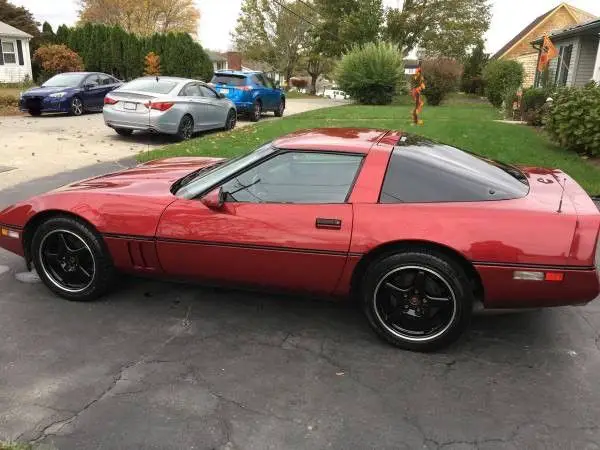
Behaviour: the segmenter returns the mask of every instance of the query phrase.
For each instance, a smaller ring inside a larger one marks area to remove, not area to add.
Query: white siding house
[[[0,22],[0,83],[17,83],[32,79],[32,69],[29,42],[34,37],[3,22]]]

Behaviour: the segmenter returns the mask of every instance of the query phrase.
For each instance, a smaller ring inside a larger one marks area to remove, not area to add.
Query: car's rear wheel
[[[235,128],[237,121],[237,114],[235,110],[231,109],[228,114],[225,126],[225,130],[231,130]]]
[[[54,293],[68,300],[77,301],[91,301],[105,294],[114,285],[115,271],[111,258],[100,236],[92,229],[81,221],[68,217],[59,216],[47,220],[38,227],[32,239],[31,252],[35,268],[44,284]]]
[[[132,135],[133,131],[134,130],[129,129],[119,128],[115,128],[116,133],[120,135],[121,136],[127,137]]]
[[[257,122],[261,119],[262,115],[262,103],[258,100],[257,99],[254,103],[252,112],[250,114],[250,120],[253,122]]]
[[[73,97],[71,100],[70,105],[70,109],[69,111],[71,115],[76,116],[80,116],[84,113],[84,108],[82,100],[78,97]]]
[[[372,263],[366,273],[362,290],[362,297],[365,314],[372,328],[383,338],[392,344],[401,348],[416,351],[432,351],[448,345],[458,339],[468,326],[472,311],[473,296],[468,279],[460,265],[450,258],[431,250],[424,248],[388,255]]]
[[[191,139],[193,135],[194,131],[194,123],[193,119],[190,115],[186,114],[182,118],[179,125],[178,130],[175,136],[178,141],[185,141]]]
[[[284,114],[286,103],[285,99],[282,98],[279,106],[278,109],[275,110],[275,116],[278,117],[282,117]]]
[[[28,112],[31,116],[36,117],[42,116],[41,115],[41,110],[35,109],[29,109]]]

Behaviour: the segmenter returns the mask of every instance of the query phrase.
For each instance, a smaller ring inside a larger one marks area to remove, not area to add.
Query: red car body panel
[[[172,183],[194,170],[220,161],[215,158],[175,158],[147,163],[130,170],[82,181],[18,204],[0,212],[0,225],[21,232],[20,240],[0,235],[0,246],[23,256],[22,229],[38,214],[62,210],[85,219],[101,233],[117,268],[127,272],[162,275],[330,295],[345,296],[350,293],[353,277],[362,258],[374,251],[399,242],[430,243],[459,255],[471,264],[481,280],[485,307],[511,307],[552,306],[583,303],[593,300],[600,290],[594,260],[600,225],[600,213],[588,195],[562,171],[536,168],[523,168],[530,185],[530,194],[520,199],[482,202],[378,204],[382,185],[394,145],[403,134],[383,130],[326,129],[298,132],[275,141],[274,146],[283,149],[346,152],[366,155],[347,203],[330,205],[226,203],[221,210],[211,209],[199,201],[178,198],[169,191]],[[513,279],[514,272],[524,270],[563,273],[563,281],[526,281]],[[317,228],[317,218],[335,219],[341,222],[341,229]]]

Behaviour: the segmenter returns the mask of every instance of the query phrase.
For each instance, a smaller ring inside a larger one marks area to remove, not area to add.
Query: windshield
[[[76,87],[80,85],[80,84],[87,75],[88,74],[72,73],[64,73],[55,76],[46,81],[41,87]]]
[[[223,164],[214,166],[209,170],[199,172],[197,177],[183,185],[177,190],[176,195],[183,198],[192,199],[205,192],[213,186],[226,179],[231,175],[273,153],[275,149],[269,142],[251,153],[232,159]]]
[[[235,86],[242,86],[246,84],[246,77],[238,75],[215,75],[211,81],[214,84],[223,84]]]
[[[158,79],[154,78],[144,78],[142,79],[135,80],[126,84],[119,90],[124,91],[135,91],[155,93],[162,94],[166,94],[172,91],[178,84],[178,83],[174,81]]]

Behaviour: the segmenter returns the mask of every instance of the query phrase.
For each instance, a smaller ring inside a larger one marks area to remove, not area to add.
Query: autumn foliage
[[[161,70],[160,63],[160,56],[153,52],[149,52],[145,57],[145,64],[144,75],[160,75]]]
[[[65,45],[44,45],[36,50],[34,56],[34,60],[38,62],[41,66],[43,71],[48,75],[52,75],[63,72],[71,72],[84,70],[84,65],[80,56]]]

